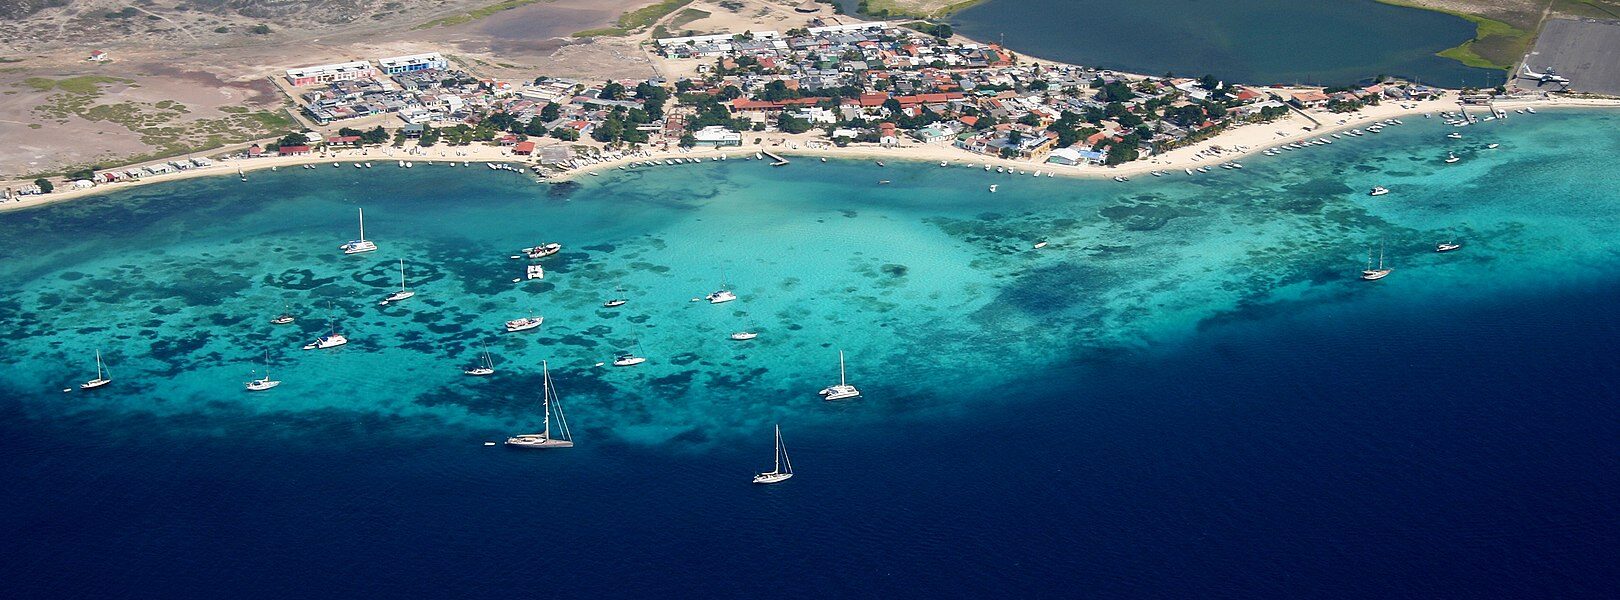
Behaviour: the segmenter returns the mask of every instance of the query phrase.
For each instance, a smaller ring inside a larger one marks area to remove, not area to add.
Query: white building
[[[382,72],[390,75],[432,69],[446,69],[450,66],[448,62],[439,52],[384,58],[377,60]]]
[[[367,61],[353,61],[355,62],[338,63],[290,69],[285,72],[287,79],[295,86],[300,86],[339,81],[363,79],[374,76],[377,72]]]
[[[715,147],[742,146],[742,134],[728,129],[723,126],[708,126],[693,134],[698,145],[710,145]]]

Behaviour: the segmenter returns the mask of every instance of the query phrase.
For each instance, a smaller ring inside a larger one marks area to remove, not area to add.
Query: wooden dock
[[[762,154],[774,160],[776,162],[771,163],[771,166],[783,166],[789,164],[789,161],[783,157],[767,150],[761,150]]]

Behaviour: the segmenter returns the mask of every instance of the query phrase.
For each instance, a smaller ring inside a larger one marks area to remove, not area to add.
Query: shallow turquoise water
[[[611,587],[638,596],[710,590],[717,596],[1057,594],[1078,585],[1107,596],[1293,597],[1324,588],[1363,598],[1410,594],[1601,596],[1612,587],[1615,426],[1616,252],[1620,114],[1569,110],[1468,127],[1456,142],[1441,123],[1416,117],[1382,134],[1245,162],[1248,169],[1117,183],[989,174],[977,169],[799,160],[782,169],[742,160],[606,174],[552,189],[481,168],[298,169],[148,187],[0,216],[0,477],[0,527],[29,542],[0,554],[0,574],[26,596],[185,596],[200,588],[246,598],[311,591],[453,596],[522,589]],[[549,360],[580,444],[567,452],[519,452],[479,444],[536,426],[540,360]],[[770,464],[769,423],[780,421],[800,474],[782,486],[751,486],[747,477]],[[513,249],[550,239],[565,243],[543,282],[519,283]],[[827,404],[814,393],[834,380],[840,347],[864,399]],[[106,353],[116,381],[96,393],[59,391],[89,377],[94,349]],[[1374,284],[1355,280],[1369,247],[1383,242],[1395,275]],[[283,386],[255,395],[239,387],[267,349]],[[339,350],[299,351],[330,315],[353,341]],[[404,258],[418,296],[387,310],[374,305],[396,285],[395,259]],[[341,256],[361,204],[378,253]],[[504,334],[500,323],[537,308],[547,319],[540,331]],[[501,372],[483,380],[461,375],[487,343]],[[690,302],[725,279],[742,297],[724,306]],[[651,360],[635,368],[595,367],[624,348]],[[512,553],[506,542],[540,538],[564,551]],[[293,326],[267,324],[285,301],[305,316]],[[619,311],[598,307],[621,285],[633,302]],[[1434,242],[1463,241],[1460,253],[1435,255]],[[120,551],[87,556],[83,548],[112,540]],[[750,343],[725,338],[743,327],[762,333]]]

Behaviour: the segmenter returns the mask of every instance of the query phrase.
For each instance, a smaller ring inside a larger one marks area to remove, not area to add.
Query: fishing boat
[[[781,437],[779,424],[775,428],[775,436],[774,467],[772,471],[756,474],[751,482],[757,484],[772,484],[787,480],[793,476],[791,463]]]
[[[1368,265],[1362,272],[1360,279],[1368,281],[1372,281],[1381,279],[1389,275],[1393,269],[1385,268],[1383,262],[1383,250],[1381,245],[1379,253],[1378,266],[1375,270],[1372,266],[1372,255],[1369,248]]]
[[[547,362],[543,360],[543,385],[542,406],[544,414],[543,432],[532,434],[520,434],[508,438],[504,444],[512,447],[543,449],[572,447],[574,443],[571,437],[571,432],[565,418],[560,400],[550,376]],[[552,431],[553,412],[558,425],[558,434],[554,438]]]
[[[526,266],[525,278],[526,280],[541,279],[544,277],[544,270],[542,266],[536,264]]]
[[[1440,253],[1449,252],[1457,250],[1461,248],[1461,243],[1447,242],[1437,244],[1435,252]]]
[[[729,338],[732,340],[741,341],[751,340],[757,337],[758,333],[747,331],[740,331],[730,334]]]
[[[1388,194],[1390,190],[1382,186],[1374,186],[1368,193],[1369,196],[1380,196]]]
[[[839,353],[840,371],[840,383],[823,389],[819,393],[826,400],[841,400],[860,396],[860,392],[855,386],[847,384],[845,373],[844,354],[841,349]]]
[[[111,382],[110,375],[110,370],[105,368],[98,349],[95,353],[95,357],[97,373],[96,377],[81,384],[79,388],[85,390],[98,388],[106,385]]]
[[[373,242],[365,239],[365,235],[363,216],[363,209],[359,209],[359,239],[350,241],[340,246],[344,254],[354,254],[373,251],[377,250],[377,245]]]
[[[281,382],[278,380],[273,380],[270,375],[269,368],[268,352],[266,350],[265,357],[265,375],[261,378],[248,381],[243,384],[247,391],[264,391],[278,386]]]
[[[415,292],[406,288],[405,271],[402,259],[399,262],[401,277],[401,289],[391,294],[382,300],[379,304],[381,306],[387,306],[391,303],[400,301],[414,296]]]
[[[492,358],[487,349],[481,355],[479,364],[473,368],[464,370],[463,374],[474,376],[486,376],[494,373]]]
[[[531,259],[536,259],[543,258],[558,253],[562,247],[559,243],[547,243],[533,247],[525,248],[521,250],[522,254]]]
[[[506,332],[515,332],[533,329],[539,327],[543,322],[543,316],[531,316],[513,320],[510,320],[505,323]]]
[[[632,366],[640,364],[646,361],[646,357],[642,357],[629,353],[625,353],[615,357],[612,365],[619,367]]]

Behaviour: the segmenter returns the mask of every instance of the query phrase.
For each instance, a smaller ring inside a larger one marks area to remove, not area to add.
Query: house
[[[102,62],[110,60],[110,56],[103,50],[94,50],[89,55],[87,59],[88,61],[97,62]]]
[[[879,143],[886,146],[897,145],[899,141],[895,124],[891,122],[884,122],[879,124],[878,128],[879,136]]]
[[[279,156],[294,156],[307,155],[311,153],[311,149],[310,146],[304,145],[300,145],[296,146],[281,146],[278,151]]]
[[[431,69],[448,69],[449,63],[439,52],[384,58],[377,60],[382,72],[389,75],[394,75]]]
[[[1105,154],[1099,151],[1079,149],[1074,147],[1062,148],[1052,151],[1047,158],[1047,162],[1056,164],[1072,166],[1086,164],[1100,164],[1105,158]]]
[[[1320,91],[1314,90],[1309,91],[1299,92],[1293,93],[1290,97],[1290,102],[1301,108],[1319,108],[1326,105],[1330,99],[1328,95]]]
[[[411,139],[420,139],[424,132],[424,125],[420,123],[410,123],[401,128],[406,138]]]
[[[335,136],[326,138],[325,143],[330,146],[357,146],[360,144],[361,136],[355,135],[347,136]]]
[[[321,83],[330,83],[340,81],[348,81],[368,78],[374,76],[376,72],[367,61],[355,61],[290,69],[285,71],[286,78],[293,86],[303,86]]]
[[[702,146],[724,147],[729,146],[742,146],[742,134],[717,125],[705,127],[693,134],[696,144]]]
[[[532,141],[523,141],[514,145],[512,151],[514,155],[525,156],[531,155],[534,151],[536,144]]]

